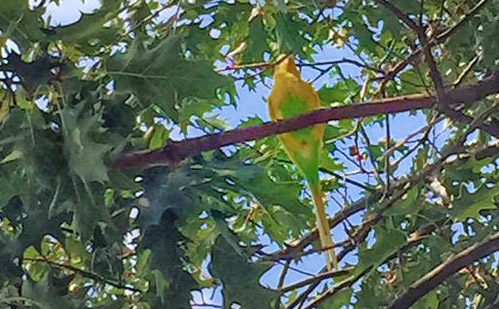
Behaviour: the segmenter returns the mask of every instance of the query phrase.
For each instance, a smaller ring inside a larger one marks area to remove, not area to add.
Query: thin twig
[[[410,150],[405,153],[398,159],[394,162],[389,165],[394,168],[398,167],[401,162],[407,158],[423,144],[428,141],[428,138],[430,133],[434,127],[432,126],[427,126],[423,132],[422,131],[423,135],[422,137]]]
[[[327,65],[343,64],[344,63],[351,64],[359,67],[368,69],[375,72],[384,74],[384,71],[380,69],[370,66],[358,61],[351,59],[345,58],[341,58],[343,59],[329,61],[325,61],[312,63],[300,64],[301,67],[311,67]]]
[[[361,125],[359,130],[362,136],[367,147],[368,155],[371,164],[373,169],[372,170],[376,179],[381,186],[385,187],[386,185],[382,178],[381,177],[378,171],[378,165],[376,161],[375,160],[374,155],[371,148],[372,147],[369,136],[368,135],[363,125]]]
[[[279,290],[281,289],[284,283],[286,275],[287,275],[291,261],[292,260],[287,260],[284,265],[280,276],[279,279],[277,287],[278,291]]]
[[[346,175],[343,175],[322,167],[319,167],[319,171],[322,173],[328,174],[342,180],[346,183],[356,186],[359,188],[369,192],[374,192],[377,190],[376,189],[346,177]],[[283,163],[292,164],[293,164],[292,161],[283,159],[276,158],[272,158],[274,161]]]
[[[421,28],[409,17],[399,8],[391,2],[390,2],[386,0],[372,0],[375,2],[385,7],[393,13],[408,27],[413,30]]]
[[[453,88],[456,88],[462,83],[464,79],[476,64],[481,58],[482,54],[481,50],[468,64],[458,77],[452,84]]]
[[[317,239],[318,235],[316,229],[314,229],[304,236],[297,242],[283,249],[270,254],[262,258],[260,261],[276,261],[291,258],[295,256],[297,252],[301,251],[305,247]],[[344,208],[339,212],[329,219],[330,228],[333,228],[343,221],[344,219],[361,211],[371,202],[379,198],[379,194],[372,194],[371,196],[362,198]]]
[[[385,190],[384,194],[386,194],[390,188],[390,181],[391,173],[389,157],[388,156],[385,160],[385,165],[386,183]],[[388,149],[390,145],[391,141],[390,121],[389,117],[390,115],[388,112],[385,117],[386,117],[386,125],[385,123],[386,129],[385,138],[386,140],[385,149]]]
[[[283,268],[279,277],[279,280],[277,286],[277,290],[279,290],[280,292],[276,302],[275,305],[275,309],[279,309],[280,305],[280,301],[281,297],[284,292],[281,291],[280,291],[283,285],[284,285],[285,278],[288,272],[291,261],[292,260],[288,259],[283,266]]]
[[[431,121],[426,125],[413,132],[409,134],[402,140],[398,142],[387,150],[385,152],[380,159],[383,160],[392,155],[395,150],[400,147],[406,144],[409,140],[415,136],[424,133],[433,127],[439,122],[445,118],[443,117],[437,117]]]
[[[74,272],[84,277],[107,284],[120,289],[123,289],[139,293],[144,293],[141,290],[131,287],[112,281],[101,276],[97,274],[86,271],[75,267],[71,265],[62,264],[41,258],[25,258],[22,260],[37,262],[43,262],[55,267],[66,269]]]
[[[365,274],[371,268],[367,268],[366,270],[356,276],[353,276],[346,279],[340,282],[318,297],[316,298],[305,307],[303,307],[303,309],[307,309],[318,308],[319,305],[328,298],[333,296],[344,288],[348,286],[351,286]]]
[[[326,279],[339,276],[343,276],[349,274],[354,268],[352,267],[351,267],[343,269],[324,272],[309,278],[304,279],[279,289],[280,292],[285,293],[312,283]]]
[[[429,68],[429,72],[435,84],[436,89],[437,93],[437,98],[439,103],[446,104],[444,99],[445,97],[445,91],[443,81],[441,76],[438,70],[437,65],[433,56],[431,50],[432,45],[430,44],[425,32],[424,28],[415,23],[412,19],[407,16],[402,10],[392,3],[385,0],[374,0],[374,1],[383,5],[384,6],[400,19],[403,23],[417,34],[422,47],[421,47],[427,63]]]
[[[245,69],[263,69],[261,70],[268,69],[274,67],[286,59],[286,57],[282,57],[277,60],[278,61],[270,62],[262,62],[258,63],[242,64],[238,65],[236,64],[216,69],[215,71],[219,73],[229,71],[235,71]],[[291,53],[290,52],[287,56],[291,55]]]

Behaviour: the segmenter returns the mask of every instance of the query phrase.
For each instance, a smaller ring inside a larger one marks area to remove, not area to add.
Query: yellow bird
[[[325,253],[328,271],[337,267],[337,259],[333,248],[334,244],[331,236],[328,220],[325,211],[324,197],[319,178],[319,170],[320,158],[323,148],[324,124],[319,124],[311,127],[292,132],[280,134],[279,138],[283,145],[286,152],[291,160],[305,177],[312,195],[315,208],[316,222],[322,248],[326,248]],[[273,75],[274,86],[268,98],[268,107],[271,119],[276,121],[311,112],[321,107],[320,99],[312,86],[301,79],[293,56],[280,56]]]

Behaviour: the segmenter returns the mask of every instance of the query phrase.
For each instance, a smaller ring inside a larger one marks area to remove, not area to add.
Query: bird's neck
[[[297,73],[286,71],[281,70],[277,70],[273,75],[274,83],[277,84],[281,83],[282,82],[293,80],[300,79],[300,75]]]

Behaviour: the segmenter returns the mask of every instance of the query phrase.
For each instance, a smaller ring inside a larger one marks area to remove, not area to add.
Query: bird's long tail
[[[329,223],[325,212],[324,195],[320,186],[320,182],[308,183],[311,191],[315,208],[315,212],[318,230],[320,241],[322,248],[329,248],[324,251],[328,270],[337,269],[337,258],[334,249],[334,243],[331,236]]]

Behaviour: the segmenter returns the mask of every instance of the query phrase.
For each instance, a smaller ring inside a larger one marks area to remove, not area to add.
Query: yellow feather
[[[278,136],[291,160],[304,175],[307,180],[312,193],[318,230],[322,248],[329,248],[325,252],[328,269],[331,269],[331,263],[335,269],[337,262],[333,248],[334,244],[331,237],[329,225],[325,212],[324,197],[319,180],[319,162],[323,146],[324,124],[319,124],[306,129],[282,134]],[[310,112],[321,107],[320,99],[312,86],[301,79],[293,56],[282,56],[273,76],[274,86],[268,99],[268,107],[271,120],[276,121]]]

